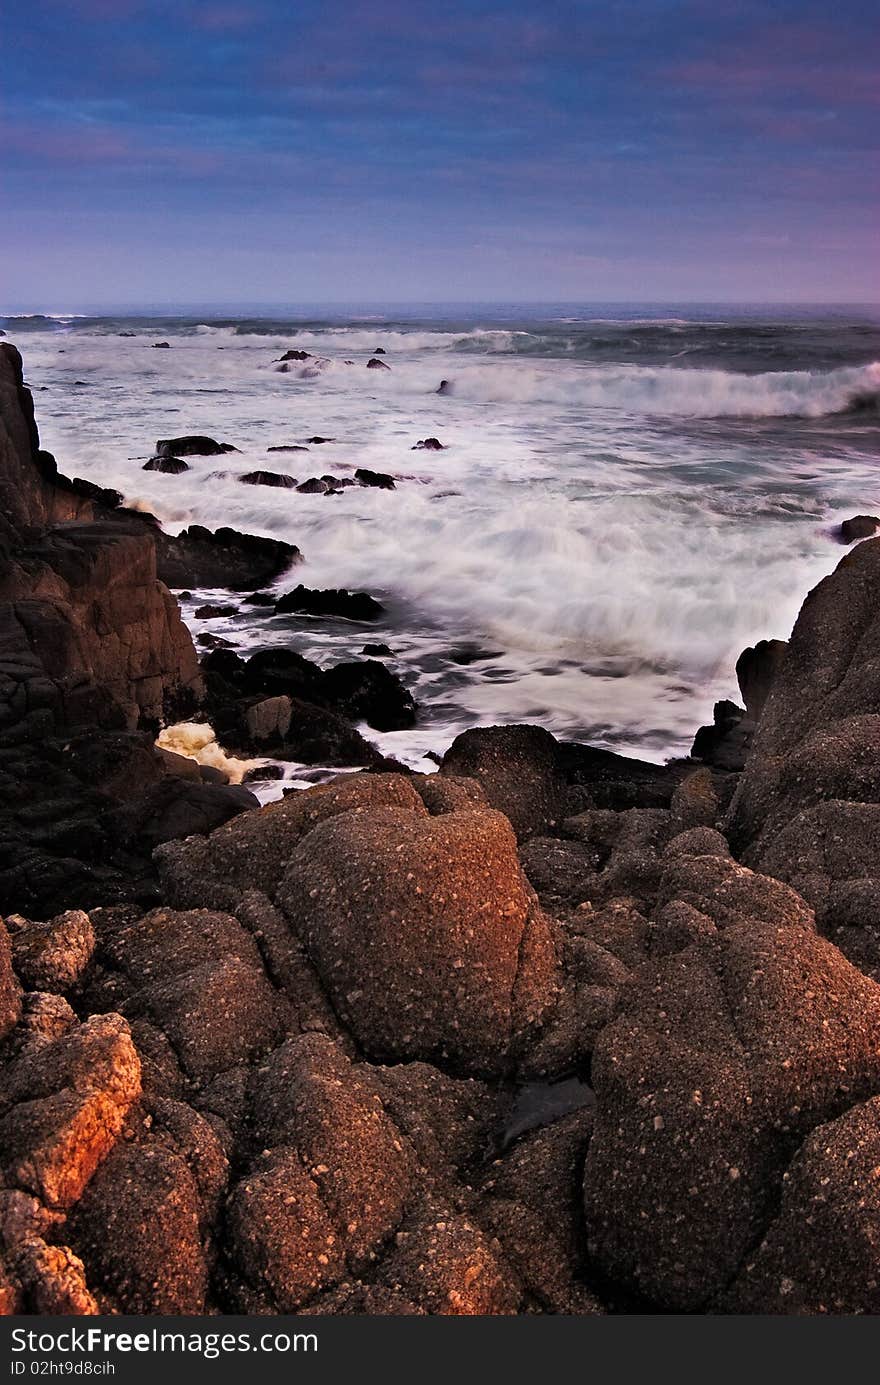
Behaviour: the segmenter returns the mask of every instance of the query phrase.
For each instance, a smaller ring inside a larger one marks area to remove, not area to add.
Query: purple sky
[[[6,11],[0,59],[2,254],[0,310],[74,310],[126,305],[402,301],[783,301],[876,302],[880,297],[877,262],[880,29],[875,0],[539,0],[308,0],[38,0]]]

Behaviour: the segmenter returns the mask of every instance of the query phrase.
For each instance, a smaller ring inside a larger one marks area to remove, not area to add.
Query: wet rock
[[[381,663],[371,660],[339,664],[325,672],[321,684],[322,697],[338,712],[354,721],[362,720],[378,731],[395,731],[409,728],[416,723],[417,711],[415,701],[400,679]]]
[[[95,936],[88,914],[73,909],[45,923],[27,923],[15,931],[13,938],[13,956],[16,972],[29,990],[65,993],[78,981],[90,959],[95,945]]]
[[[390,370],[390,367],[384,362],[374,356],[369,359],[367,363],[367,369],[373,369]]]
[[[386,643],[369,643],[362,646],[361,653],[369,657],[376,658],[394,658],[394,652]]]
[[[742,652],[737,661],[736,674],[748,717],[753,723],[757,724],[788,648],[787,642],[779,640],[761,640],[753,647],[749,647]]]
[[[213,456],[237,451],[238,449],[227,443],[219,443],[213,439],[204,435],[186,435],[180,437],[157,440],[155,451],[158,456],[174,457],[179,456]]]
[[[158,570],[161,580],[174,589],[189,587],[217,587],[235,590],[247,590],[274,582],[302,558],[295,546],[279,540],[249,535],[224,527],[212,532],[199,525],[192,525],[175,536],[159,533],[156,537]]]
[[[864,515],[858,515],[841,522],[834,532],[834,536],[842,543],[847,544],[873,537],[880,526],[880,517]]]
[[[196,643],[202,648],[211,649],[230,649],[234,648],[233,642],[224,637],[206,632],[202,632],[197,637]]]
[[[166,341],[160,341],[152,344],[152,349],[170,349],[170,343]]]
[[[568,793],[567,783],[559,762],[557,742],[548,732],[536,726],[500,726],[466,731],[457,737],[443,759],[440,772],[478,780],[488,803],[508,816],[520,840],[544,831],[565,816]]]
[[[355,479],[361,486],[391,490],[396,488],[394,479],[390,474],[379,473],[366,468],[357,468],[355,472]]]
[[[308,359],[312,359],[312,353],[299,349],[294,348],[286,350],[278,360],[282,362],[293,361],[303,361]]]
[[[712,725],[700,727],[695,736],[691,752],[693,758],[723,770],[738,771],[743,769],[751,746],[754,729],[753,723],[746,718],[745,710],[726,700],[715,703]]]
[[[183,459],[168,455],[152,458],[143,465],[142,469],[146,471],[153,471],[165,474],[177,475],[189,470],[189,465]]]
[[[342,590],[314,590],[298,585],[295,589],[279,598],[275,608],[276,614],[285,614],[297,612],[321,616],[336,616],[359,621],[376,620],[384,611],[383,605],[367,593]]]
[[[442,379],[435,393],[439,395],[444,395],[451,394],[452,390],[452,386],[450,380]]]
[[[314,435],[308,439],[308,444],[317,445],[334,442],[335,439],[318,435]]]
[[[513,835],[502,815],[478,808],[429,819],[401,808],[374,808],[369,818],[350,812],[314,827],[303,845],[293,850],[279,888],[279,902],[302,936],[336,1008],[365,1048],[377,1057],[444,1059],[469,1072],[502,1072],[524,1030],[539,1020],[555,996],[556,961],[545,919],[533,908],[517,860]]]
[[[237,614],[238,608],[232,605],[212,604],[206,604],[195,609],[194,616],[197,619],[213,619],[220,618]]]
[[[308,494],[324,494],[331,488],[329,483],[321,478],[312,477],[299,484],[296,488],[299,493]]]
[[[590,1256],[606,1274],[648,1296],[656,1305],[678,1311],[693,1311],[705,1305],[729,1283],[769,1220],[790,1155],[808,1132],[880,1089],[876,1028],[880,1018],[880,990],[847,963],[837,950],[805,929],[748,922],[735,924],[640,973],[619,999],[619,1016],[601,1032],[591,1069],[597,1096],[596,1124],[585,1168],[585,1211]]]
[[[419,441],[413,446],[411,450],[425,450],[434,451],[445,450],[443,444],[435,437],[430,437]]]
[[[297,485],[296,478],[288,475],[264,470],[258,470],[241,475],[238,479],[243,484],[264,486],[287,489],[295,489]]]

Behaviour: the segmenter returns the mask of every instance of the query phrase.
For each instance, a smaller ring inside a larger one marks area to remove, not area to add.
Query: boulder
[[[785,656],[788,647],[787,642],[779,640],[761,640],[753,647],[749,647],[742,652],[737,661],[736,673],[747,716],[752,723],[757,724]]]
[[[854,1107],[832,1122],[818,1126],[807,1138],[783,1177],[781,1203],[758,1248],[748,1255],[730,1289],[721,1297],[722,1310],[742,1314],[877,1314],[880,1309],[880,1281],[878,1277],[878,1238],[880,1234],[880,1188],[877,1173],[880,1162],[880,1097]]]
[[[119,1138],[127,1112],[141,1092],[141,1067],[127,1024],[118,1014],[96,1016],[52,1041],[27,1050],[6,1066],[0,1081],[0,1147],[3,1151],[3,1171],[8,1184],[35,1194],[50,1208],[66,1209],[77,1201],[97,1168]]]
[[[417,711],[415,701],[400,679],[381,663],[370,660],[339,664],[325,672],[321,684],[321,696],[339,713],[354,721],[362,720],[378,731],[395,731],[409,728],[416,723]]]
[[[247,889],[258,888],[272,897],[293,850],[319,823],[338,814],[354,812],[366,818],[381,806],[393,805],[426,817],[425,807],[406,777],[396,774],[357,774],[337,777],[331,781],[294,794],[231,822],[206,839],[166,844],[155,853],[163,886],[171,900],[185,906],[220,908],[234,906]]]
[[[292,851],[278,890],[279,903],[300,933],[337,1010],[367,1052],[381,1058],[440,1060],[467,1072],[501,1072],[510,1065],[514,1051],[555,1000],[556,959],[548,925],[531,900],[517,860],[514,836],[502,815],[481,808],[450,813],[431,819],[407,809],[377,806],[368,817],[352,811],[312,828],[306,841]]]
[[[391,490],[396,488],[394,479],[390,474],[379,473],[366,468],[357,468],[355,472],[355,479],[361,486]]]
[[[256,485],[288,489],[295,489],[297,485],[297,479],[289,475],[265,470],[257,470],[240,475],[238,479],[242,484]]]
[[[63,993],[69,990],[80,978],[92,955],[95,944],[95,936],[88,914],[78,910],[68,911],[45,923],[24,923],[15,930],[13,938],[13,956],[16,972],[29,990]]]
[[[131,1314],[203,1314],[209,1273],[198,1227],[202,1214],[196,1182],[184,1158],[155,1140],[118,1145],[108,1157],[71,1216],[69,1232],[73,1245],[85,1263],[91,1285],[101,1284],[113,1297],[121,1312]]]
[[[367,363],[367,368],[371,369],[390,370],[390,366],[385,363],[374,356],[369,359]]]
[[[880,1020],[880,989],[851,966],[835,948],[806,929],[749,922],[735,923],[640,972],[620,998],[618,1015],[600,1034],[591,1069],[597,1097],[596,1123],[584,1174],[586,1228],[591,1258],[602,1272],[665,1310],[690,1312],[705,1307],[734,1277],[773,1216],[785,1170],[795,1148],[811,1130],[880,1090],[880,1054],[876,1037]]]
[[[172,456],[160,456],[149,459],[141,468],[146,471],[153,471],[168,474],[177,475],[189,470],[189,464],[182,459]]]
[[[430,437],[419,441],[413,446],[411,450],[425,450],[434,451],[445,450],[443,444],[435,437]]]
[[[865,515],[857,515],[841,522],[834,532],[834,536],[841,542],[848,545],[857,541],[873,537],[880,528],[880,517]]]
[[[473,729],[459,735],[443,758],[440,773],[475,779],[480,784],[487,802],[508,816],[520,840],[545,831],[565,816],[568,799],[568,787],[559,759],[557,742],[548,732],[537,726],[515,725]]]
[[[160,457],[193,456],[213,456],[238,451],[235,447],[227,443],[219,443],[213,439],[204,435],[186,435],[179,437],[158,440],[155,447],[156,455]]]

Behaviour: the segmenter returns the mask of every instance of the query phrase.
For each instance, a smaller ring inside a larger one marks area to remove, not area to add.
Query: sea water
[[[386,642],[394,654],[385,660],[413,691],[421,711],[415,730],[371,736],[388,753],[424,770],[466,726],[521,721],[539,723],[557,734],[657,760],[685,752],[718,698],[737,696],[733,665],[742,648],[760,638],[787,637],[805,593],[841,559],[832,526],[853,513],[880,513],[880,318],[858,309],[557,307],[415,308],[220,314],[8,317],[0,325],[22,351],[45,447],[55,453],[61,470],[121,490],[127,502],[152,511],[172,533],[193,522],[283,538],[298,545],[306,561],[277,585],[366,590],[383,602],[385,615],[369,626],[338,620],[272,616],[243,604],[235,617],[195,620],[197,605],[229,594],[196,593],[183,609],[194,633],[222,634],[242,653],[284,643],[325,666],[360,655],[365,642]],[[239,476],[256,468],[310,476],[351,476],[357,466],[394,475],[394,491],[349,487],[332,496],[243,485]],[[205,432],[239,450],[220,457],[188,458],[190,470],[178,477],[142,470],[158,438]],[[278,358],[292,347],[311,353],[282,372]],[[412,450],[425,437],[439,437],[444,451]],[[309,447],[307,452],[268,452],[285,443]],[[366,368],[376,351],[388,370]]]

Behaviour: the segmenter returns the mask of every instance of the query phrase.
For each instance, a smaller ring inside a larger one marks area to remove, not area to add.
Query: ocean
[[[213,593],[198,592],[183,608],[193,631],[224,635],[242,653],[286,643],[325,666],[360,654],[365,642],[385,642],[394,652],[386,661],[413,691],[422,713],[414,731],[368,735],[387,752],[422,770],[466,727],[518,721],[537,722],[558,735],[658,760],[686,752],[717,698],[737,696],[733,665],[742,648],[762,637],[787,637],[806,591],[835,567],[843,552],[830,531],[854,513],[880,513],[880,314],[862,309],[512,306],[229,314],[0,317],[0,326],[23,353],[44,447],[55,453],[61,470],[119,489],[130,503],[153,511],[171,532],[195,522],[284,538],[300,546],[306,562],[278,585],[367,590],[385,605],[385,616],[368,626],[340,620],[270,616],[244,604],[236,616],[198,622],[193,610]],[[394,475],[394,491],[349,487],[334,496],[242,485],[239,476],[259,468],[297,476],[351,475],[357,466]],[[142,470],[158,438],[203,432],[240,450],[221,457],[190,458],[191,470],[176,477]],[[291,348],[311,353],[281,372],[279,357]],[[440,439],[443,451],[411,450],[427,436]],[[293,444],[309,452],[268,452],[268,447]],[[365,368],[376,352],[389,370]]]

